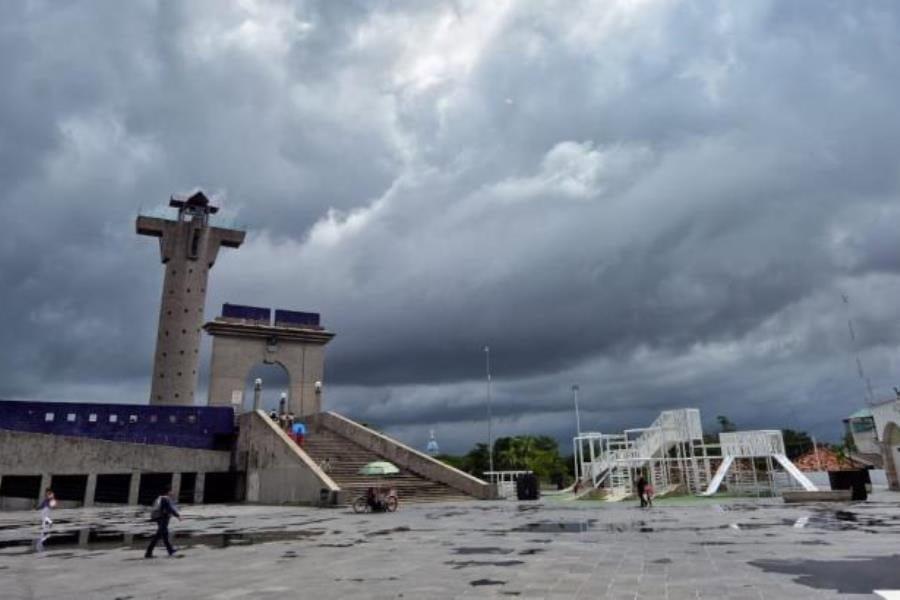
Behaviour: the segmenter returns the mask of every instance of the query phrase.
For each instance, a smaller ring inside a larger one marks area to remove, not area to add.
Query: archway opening
[[[894,422],[890,422],[885,428],[883,437],[884,459],[884,467],[890,488],[894,490],[900,490],[900,426]]]
[[[244,412],[253,410],[255,391],[255,380],[260,379],[262,383],[259,408],[267,412],[278,409],[282,393],[289,394],[290,382],[289,372],[279,363],[265,364],[260,362],[251,369],[245,382],[242,408]]]

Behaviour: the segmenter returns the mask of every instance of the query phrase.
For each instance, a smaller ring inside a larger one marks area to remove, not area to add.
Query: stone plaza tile
[[[392,515],[357,515],[341,509],[247,506],[184,506],[185,521],[173,524],[177,545],[184,547],[184,559],[143,561],[142,547],[150,527],[130,509],[58,510],[55,541],[40,555],[31,548],[38,528],[33,513],[0,513],[0,598],[116,598],[285,598],[285,592],[300,589],[314,598],[538,598],[616,598],[753,600],[849,597],[833,585],[849,587],[854,600],[876,597],[853,574],[856,565],[894,570],[900,579],[900,549],[900,495],[880,492],[868,504],[785,506],[778,500],[671,501],[644,512],[627,505],[573,502],[469,502],[444,505],[406,506]]]

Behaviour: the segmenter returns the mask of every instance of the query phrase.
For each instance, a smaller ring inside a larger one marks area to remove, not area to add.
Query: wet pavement
[[[153,529],[144,512],[129,508],[57,510],[52,535],[40,553],[34,549],[39,529],[37,513],[0,512],[0,599],[83,598],[93,599],[202,598],[217,599],[307,597],[330,598],[465,598],[474,597],[655,599],[711,598],[724,599],[875,598],[874,589],[900,589],[900,494],[879,491],[866,503],[785,505],[779,500],[671,500],[645,511],[631,505],[547,500],[538,503],[482,502],[405,506],[393,514],[357,515],[346,509],[243,506],[185,506],[183,522],[173,521],[174,544],[182,549],[177,559],[168,559],[160,547],[154,560],[143,560],[143,550]]]

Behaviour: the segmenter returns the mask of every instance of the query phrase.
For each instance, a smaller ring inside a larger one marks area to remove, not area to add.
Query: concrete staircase
[[[388,486],[396,488],[401,505],[407,503],[440,502],[472,499],[470,496],[445,484],[428,480],[401,468],[401,472],[390,476],[376,477],[358,475],[358,470],[364,465],[374,461],[386,459],[347,439],[329,430],[321,429],[308,433],[302,448],[319,466],[328,465],[322,469],[343,489],[348,491],[347,503],[351,503],[370,486]]]

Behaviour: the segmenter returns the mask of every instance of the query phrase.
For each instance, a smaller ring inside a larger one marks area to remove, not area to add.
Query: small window
[[[170,415],[169,418],[170,423],[174,423],[173,424],[177,422],[177,418],[176,415]]]
[[[152,414],[149,418],[150,423],[156,423],[158,419],[157,415],[156,414]]]
[[[138,415],[134,414],[131,414],[129,417],[129,423],[137,423],[138,421]]]
[[[53,422],[55,419],[55,414],[52,412],[48,412],[46,413],[45,414],[45,422]]]
[[[109,417],[109,421],[110,423],[114,423],[118,422],[118,419],[116,414],[110,414]]]
[[[75,422],[76,420],[76,414],[74,413],[68,413],[67,416],[67,422]]]
[[[187,422],[190,424],[196,424],[197,420],[197,416],[192,414],[187,416]]]
[[[97,414],[93,413],[90,413],[88,418],[89,422],[94,423],[96,423],[98,419]]]

